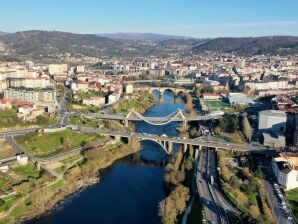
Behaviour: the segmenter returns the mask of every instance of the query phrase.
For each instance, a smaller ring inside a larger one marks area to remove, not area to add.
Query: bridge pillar
[[[186,130],[187,128],[187,120],[185,118],[183,121],[183,130]]]
[[[167,150],[169,154],[171,154],[173,150],[173,142],[168,142],[168,149]]]
[[[201,146],[200,145],[198,150],[196,147],[195,152],[195,159],[198,159],[199,152],[201,149],[200,150]]]
[[[128,127],[129,125],[128,119],[125,119],[124,122],[125,127]]]

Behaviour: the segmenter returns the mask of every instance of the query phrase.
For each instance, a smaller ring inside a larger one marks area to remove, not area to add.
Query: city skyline
[[[99,2],[93,0],[83,1],[67,1],[47,0],[41,1],[33,0],[24,2],[19,0],[14,0],[0,3],[2,9],[4,9],[0,16],[0,30],[6,32],[14,32],[28,30],[52,30],[77,33],[115,33],[122,32],[145,33],[157,33],[171,35],[179,35],[199,38],[261,36],[286,35],[298,36],[298,15],[297,11],[298,5],[297,1],[290,0],[279,2],[274,2],[266,0],[262,1],[257,1],[241,2],[230,0],[218,2],[212,1],[207,2],[190,0],[184,1],[159,1],[155,0],[148,2],[140,2],[135,0],[113,1],[103,0]]]

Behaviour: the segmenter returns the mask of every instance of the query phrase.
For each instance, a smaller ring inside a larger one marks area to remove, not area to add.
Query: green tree
[[[243,113],[242,120],[242,131],[244,135],[248,142],[249,141],[251,140],[251,137],[253,133],[253,129],[251,127],[247,117],[247,116],[246,112],[244,115]]]

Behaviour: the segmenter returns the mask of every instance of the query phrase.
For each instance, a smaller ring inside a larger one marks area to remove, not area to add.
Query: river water
[[[166,154],[158,144],[150,141],[144,141],[141,143],[142,149],[140,152],[118,161],[105,171],[103,176],[100,182],[86,188],[79,192],[75,193],[58,206],[50,213],[37,220],[31,221],[28,223],[40,223],[57,224],[76,223],[80,224],[84,223],[93,224],[151,224],[160,223],[160,219],[158,215],[158,203],[166,197],[166,193],[163,187],[163,182],[164,168],[157,163],[164,158]],[[181,98],[175,98],[171,91],[165,91],[161,99],[158,92],[153,92],[158,102],[145,112],[144,116],[165,116],[179,109],[184,109],[184,103]],[[178,132],[176,131],[177,123],[172,123],[162,126],[154,126],[144,122],[140,122],[135,125],[136,131],[144,133],[165,134],[171,136],[177,136]]]

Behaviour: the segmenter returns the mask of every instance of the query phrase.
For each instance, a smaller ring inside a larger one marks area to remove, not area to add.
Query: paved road
[[[221,223],[220,217],[218,215],[217,208],[210,191],[209,189],[208,182],[208,172],[207,168],[208,164],[208,152],[207,150],[203,150],[200,157],[197,172],[196,178],[196,182],[199,194],[200,195],[203,206],[205,213],[207,223],[212,223],[217,224]]]
[[[209,176],[213,176],[214,180],[214,184],[213,185],[209,185],[212,195],[217,206],[219,214],[220,214],[222,224],[223,223],[232,223],[229,216],[228,211],[238,216],[239,212],[236,207],[235,207],[228,201],[220,187],[219,182],[219,180],[217,168],[217,159],[216,152],[212,150],[208,150],[208,172]]]
[[[91,128],[80,128],[79,130],[83,132],[92,133],[97,133],[101,135],[113,136],[126,137],[137,137],[143,140],[164,141],[181,144],[190,144],[190,145],[206,147],[213,148],[217,148],[235,151],[257,151],[268,150],[263,146],[257,146],[246,144],[235,144],[219,139],[211,137],[208,137],[208,139],[206,142],[206,137],[199,138],[193,139],[186,139],[178,137],[173,137],[162,135],[161,136],[152,134],[142,133],[131,132],[113,131],[107,131]]]
[[[292,217],[292,213],[290,209],[289,209],[287,204],[287,208],[283,208],[280,200],[276,191],[273,186],[274,178],[269,174],[273,172],[269,162],[265,160],[259,160],[260,166],[263,172],[265,181],[265,186],[269,203],[275,218],[277,224],[283,223],[284,224],[293,224],[295,223],[294,219],[288,219],[288,216]]]

